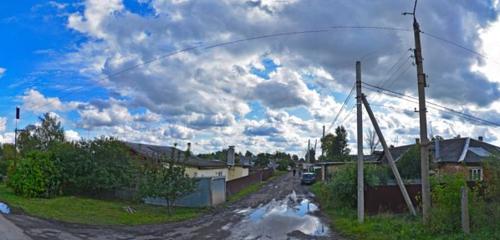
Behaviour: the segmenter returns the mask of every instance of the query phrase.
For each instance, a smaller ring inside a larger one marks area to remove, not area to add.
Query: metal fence
[[[371,214],[375,214],[383,212],[401,213],[409,211],[408,209],[401,192],[397,185],[386,185],[384,186],[379,186],[373,187],[367,186],[365,189],[365,209],[367,213]],[[421,190],[421,184],[408,184],[405,185],[411,200],[415,206],[420,204],[417,200],[417,196],[420,196]]]

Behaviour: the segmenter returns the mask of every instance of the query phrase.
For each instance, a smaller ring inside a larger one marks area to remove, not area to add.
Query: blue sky
[[[165,57],[166,53],[193,46],[202,46],[280,32],[323,29],[329,26],[380,26],[411,28],[411,20],[399,14],[412,4],[389,1],[361,1],[365,8],[359,9],[354,3],[295,0],[291,1],[226,1],[88,0],[84,1],[42,1],[0,2],[0,142],[12,142],[13,119],[15,106],[23,108],[21,126],[34,123],[43,112],[52,112],[60,118],[70,139],[108,135],[129,141],[169,145],[177,142],[183,146],[192,141],[196,151],[203,152],[217,150],[234,143],[239,150],[266,151],[282,150],[300,153],[308,140],[318,138],[323,125],[330,126],[351,88],[354,80],[354,61],[363,59],[363,80],[376,85],[391,77],[385,87],[415,96],[415,71],[408,58],[412,55],[407,49],[413,47],[411,31],[344,30],[246,41],[231,45],[207,49],[202,48]],[[498,1],[477,1],[457,2],[451,1],[422,1],[419,5],[419,19],[424,30],[448,39],[455,39],[458,44],[485,54],[489,58],[482,58],[452,46],[423,36],[425,67],[431,86],[427,93],[431,100],[492,121],[500,119],[500,92],[498,74],[498,50],[493,41],[499,36]],[[393,144],[409,143],[415,138],[415,115],[407,111],[414,108],[414,104],[374,93],[368,96],[373,102],[382,125]],[[449,137],[456,135],[476,137],[483,134],[489,142],[500,143],[499,129],[445,115],[438,110],[429,113],[433,133]],[[351,144],[354,140],[352,99],[334,125],[341,123],[348,128]],[[401,63],[401,71],[390,67]],[[365,128],[369,129],[369,122],[365,119]]]

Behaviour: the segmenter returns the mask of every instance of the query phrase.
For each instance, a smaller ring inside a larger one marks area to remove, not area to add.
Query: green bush
[[[97,195],[104,193],[109,193],[115,190],[125,187],[129,187],[133,184],[138,167],[134,165],[133,160],[129,152],[121,142],[111,138],[103,138],[95,139],[91,141],[83,141],[75,143],[61,143],[53,147],[53,153],[56,163],[62,169],[63,189],[65,193],[70,194]]]
[[[355,207],[357,196],[357,166],[353,163],[349,163],[340,167],[333,175],[327,187],[332,194],[328,197],[332,199],[332,204],[338,207],[349,207],[347,208]],[[375,186],[386,183],[391,177],[388,168],[384,165],[377,165],[367,164],[364,168],[364,175],[365,185],[371,186]]]
[[[55,164],[49,153],[44,153],[36,151],[29,153],[22,159],[18,163],[15,169],[12,170],[8,179],[8,185],[13,189],[16,194],[28,197],[50,197],[55,196],[61,193],[60,169]]]
[[[466,185],[465,175],[459,174],[447,174],[445,175],[435,176],[431,178],[432,198],[431,221],[429,225],[431,232],[438,233],[452,233],[460,230],[461,222],[461,188]]]

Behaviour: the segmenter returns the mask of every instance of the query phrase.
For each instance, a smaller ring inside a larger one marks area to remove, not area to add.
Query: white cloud
[[[42,113],[54,111],[68,111],[76,108],[80,104],[77,102],[72,102],[62,103],[59,98],[55,97],[46,97],[41,93],[34,89],[30,89],[25,92],[21,99],[23,103],[23,110],[31,111],[35,113]]]
[[[242,148],[266,150],[285,149],[301,152],[308,138],[318,138],[323,124],[329,126],[354,81],[354,62],[369,53],[373,54],[363,59],[363,80],[371,83],[384,81],[392,64],[413,45],[411,32],[401,32],[366,30],[339,30],[311,35],[289,36],[282,38],[254,40],[212,49],[200,49],[163,58],[164,53],[188,47],[244,38],[262,34],[320,28],[330,25],[365,25],[409,28],[412,19],[399,15],[402,10],[411,8],[411,3],[387,1],[338,2],[310,1],[142,1],[153,9],[155,17],[142,16],[125,8],[121,1],[86,0],[83,11],[72,13],[68,18],[68,27],[91,38],[73,52],[68,54],[64,62],[68,68],[97,81],[102,86],[128,100],[123,102],[112,99],[101,105],[92,103],[82,104],[79,109],[81,126],[136,141],[158,143],[168,143],[176,139],[195,140],[194,148],[205,151],[230,144],[241,144]],[[468,53],[423,36],[425,66],[429,79],[428,98],[453,107],[459,107],[492,119],[499,111],[494,109],[499,103],[498,70],[489,63],[479,66],[483,75],[469,69],[477,60]],[[490,10],[484,3],[452,3],[444,1],[427,1],[419,5],[421,24],[424,32],[438,33],[473,49],[481,39],[483,51],[493,54],[497,51],[495,23],[488,24],[492,19],[482,13]],[[393,109],[377,109],[377,115],[389,141],[396,144],[414,142],[417,116],[411,114],[412,104],[385,97],[371,99],[373,103],[392,105]],[[458,119],[448,120],[437,114],[432,120],[439,134],[475,134],[479,132],[496,136],[496,132],[478,126],[466,128]],[[414,69],[410,65],[410,70],[388,85],[391,89],[411,94],[416,93]],[[265,70],[262,58],[274,59],[281,66],[270,74],[269,81],[253,76],[252,69]],[[244,119],[251,110],[251,101],[260,101],[264,107],[265,116],[255,120]],[[309,112],[313,119],[303,120],[284,111],[301,106]],[[353,111],[351,115],[343,114],[338,120],[348,127],[352,144],[354,136]],[[68,109],[66,105],[53,98],[38,98],[55,109]],[[105,76],[139,64],[147,63],[151,59],[159,60],[106,79]],[[144,114],[131,114],[133,108],[147,109]],[[475,32],[478,28],[486,29],[479,34]],[[448,14],[451,8],[457,14]]]
[[[73,130],[65,130],[65,132],[64,132],[66,140],[71,141],[77,141],[81,140],[81,137],[79,133]]]
[[[5,74],[6,70],[5,68],[0,67],[0,78]]]
[[[6,127],[7,119],[6,117],[0,117],[0,132],[1,132],[5,131]]]

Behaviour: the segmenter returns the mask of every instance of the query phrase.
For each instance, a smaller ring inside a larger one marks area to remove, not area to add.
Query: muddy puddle
[[[284,199],[280,200],[273,200],[266,204],[253,209],[252,208],[235,210],[235,213],[244,215],[243,219],[238,223],[228,224],[222,227],[223,230],[231,231],[230,239],[295,239],[293,236],[300,232],[300,235],[327,237],[329,233],[328,227],[317,217],[313,215],[318,210],[318,206],[313,203],[305,196],[298,196],[293,192]]]

